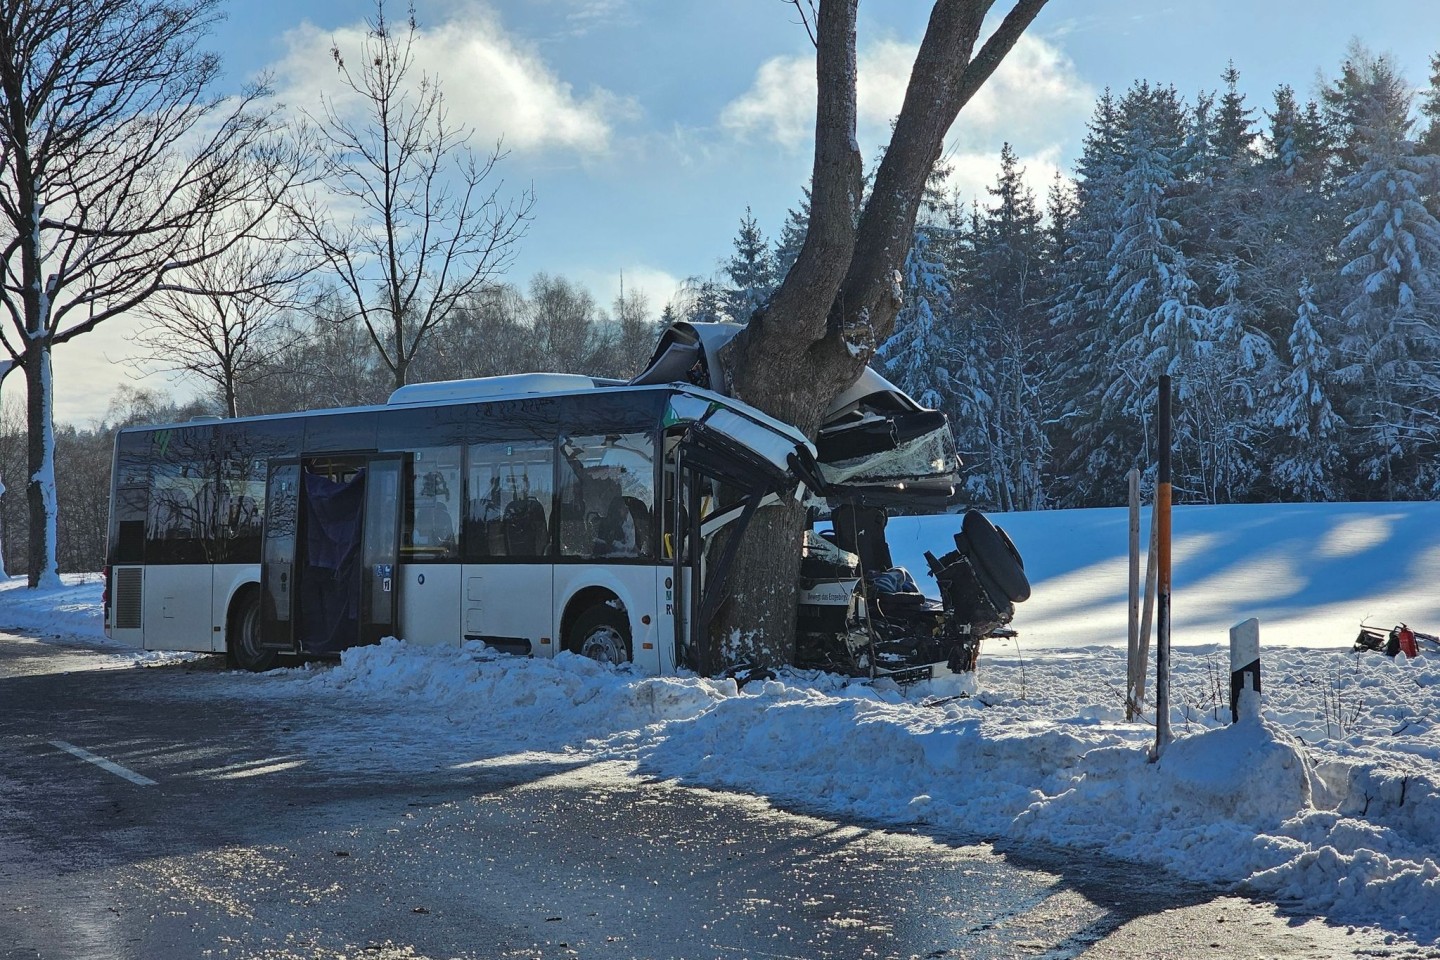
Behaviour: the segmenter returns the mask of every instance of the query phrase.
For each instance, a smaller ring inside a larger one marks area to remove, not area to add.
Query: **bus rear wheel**
[[[232,608],[227,636],[227,654],[232,664],[240,668],[254,672],[262,672],[275,668],[279,655],[277,651],[265,649],[262,645],[260,602],[258,590],[249,590],[237,598]]]
[[[631,640],[628,619],[620,610],[608,605],[600,605],[591,608],[579,616],[572,627],[567,645],[572,651],[601,662],[617,664],[631,661]]]

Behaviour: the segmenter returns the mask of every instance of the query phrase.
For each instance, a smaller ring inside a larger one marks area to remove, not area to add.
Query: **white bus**
[[[892,570],[883,532],[887,508],[947,502],[959,464],[945,418],[919,407],[872,372],[846,394],[815,445],[796,429],[703,385],[717,331],[681,324],[666,335],[648,372],[630,385],[565,374],[530,374],[402,387],[380,406],[127,428],[116,437],[106,573],[105,624],[110,637],[148,649],[225,652],[240,668],[267,670],[283,655],[324,656],[394,635],[422,645],[479,641],[517,655],[551,656],[562,649],[658,674],[700,665],[695,638],[704,635],[729,575],[727,558],[710,549],[714,534],[782,497],[805,498],[824,532],[807,534],[797,621],[801,662],[857,674],[891,672],[906,678],[973,666],[980,636],[1002,629],[1028,590],[1018,557],[998,530],[972,510],[952,552],[933,562],[943,599],[924,599],[910,579]]]

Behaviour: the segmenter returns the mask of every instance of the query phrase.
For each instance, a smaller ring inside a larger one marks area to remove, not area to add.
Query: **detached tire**
[[[567,638],[567,648],[576,653],[604,663],[620,664],[629,662],[632,658],[629,619],[620,611],[608,605],[598,605],[587,610],[576,619]]]
[[[1030,597],[1031,588],[1018,553],[1008,537],[976,509],[966,513],[962,526],[964,537],[968,540],[973,558],[1011,602],[1022,602]]]
[[[263,672],[276,668],[279,658],[279,652],[261,647],[261,616],[259,590],[246,590],[237,598],[232,606],[227,631],[227,655],[233,666],[254,672]]]

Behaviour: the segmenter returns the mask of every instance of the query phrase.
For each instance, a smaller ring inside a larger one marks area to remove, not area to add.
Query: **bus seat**
[[[506,553],[511,556],[540,556],[546,553],[548,534],[544,509],[537,499],[531,498],[514,500],[506,506],[503,521]]]
[[[436,547],[454,543],[454,526],[448,510],[444,505],[434,498],[420,498],[415,502],[412,540],[413,546],[426,547]]]
[[[639,526],[636,522],[628,501],[635,498],[616,496],[611,501],[596,527],[594,548],[592,552],[594,556],[634,557],[640,555],[638,540]]]
[[[625,496],[623,500],[630,513],[634,526],[638,556],[651,556],[653,548],[651,542],[651,516],[649,508],[641,499],[633,496]]]

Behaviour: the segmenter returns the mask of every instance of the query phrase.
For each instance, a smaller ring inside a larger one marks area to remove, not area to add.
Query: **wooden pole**
[[[1129,588],[1126,704],[1126,721],[1133,721],[1138,713],[1137,693],[1145,666],[1139,655],[1139,640],[1140,568],[1139,545],[1140,517],[1139,470],[1133,467],[1128,476],[1129,486]]]
[[[1152,504],[1152,512],[1145,578],[1139,638],[1139,670],[1135,701],[1138,710],[1144,707],[1145,693],[1155,600],[1157,578],[1158,504]]]
[[[1171,383],[1169,375],[1163,375],[1159,381],[1158,452],[1158,476],[1156,493],[1157,559],[1157,624],[1156,739],[1153,757],[1157,761],[1173,738],[1169,717],[1171,555]]]

